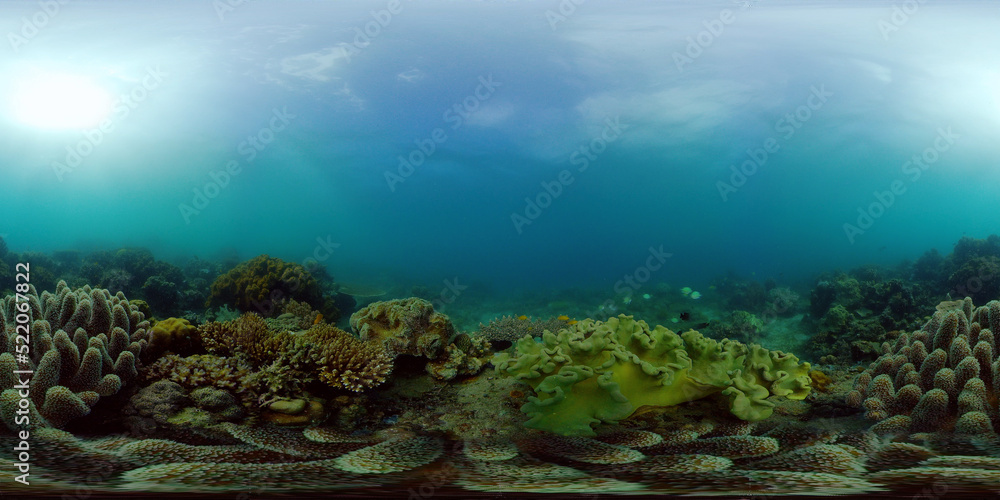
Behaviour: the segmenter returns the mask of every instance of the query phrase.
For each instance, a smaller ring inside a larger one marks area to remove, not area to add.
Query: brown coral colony
[[[929,321],[918,331],[901,334],[893,343],[883,344],[884,354],[859,376],[847,398],[851,405],[864,408],[866,417],[877,422],[875,429],[887,432],[915,432],[952,431],[961,435],[989,435],[999,429],[998,400],[1000,393],[1000,361],[994,332],[1000,330],[1000,301],[995,300],[977,309],[969,297],[964,300],[942,303]]]

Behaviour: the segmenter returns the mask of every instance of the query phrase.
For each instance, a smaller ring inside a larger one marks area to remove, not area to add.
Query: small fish
[[[518,320],[526,320],[529,318],[525,315],[522,315],[517,317]]]
[[[686,296],[692,293],[692,289],[689,287],[684,287],[680,290],[682,294]]]
[[[567,325],[573,325],[577,323],[577,320],[571,320],[567,322]]]
[[[691,315],[689,311],[685,311],[679,314],[681,315],[679,316],[680,320],[685,321],[691,320],[690,319]]]
[[[701,295],[700,292],[694,291],[690,294],[690,298],[695,300],[700,299]]]
[[[564,321],[568,321],[569,319],[569,317],[565,315],[561,315],[557,317],[557,320]]]
[[[647,300],[651,298],[651,295],[648,293],[646,293],[642,295],[643,300],[644,299]]]

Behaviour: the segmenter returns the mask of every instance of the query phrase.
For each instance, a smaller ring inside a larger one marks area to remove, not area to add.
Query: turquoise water
[[[35,2],[8,2],[2,7],[5,33],[3,148],[5,238],[12,248],[42,250],[148,246],[159,257],[269,254],[298,262],[312,254],[320,237],[339,244],[326,263],[334,276],[353,282],[382,278],[435,282],[448,278],[522,289],[588,284],[606,287],[643,264],[651,246],[673,254],[653,279],[698,286],[727,269],[794,282],[826,269],[915,258],[933,246],[945,251],[964,234],[982,238],[995,228],[997,127],[1000,114],[993,29],[999,11],[984,3],[918,4],[897,16],[891,2],[631,2],[626,6],[599,3],[405,2],[389,3],[146,2],[139,4],[68,2],[49,15]],[[11,112],[26,77],[58,73],[77,75],[113,97],[109,132],[97,134],[93,125],[60,128],[55,122],[28,123]],[[952,132],[918,179],[905,162],[934,146],[942,130]],[[880,215],[851,239],[843,224],[859,225],[859,208]],[[876,198],[898,181],[904,191],[889,202]],[[732,174],[755,155],[744,184]],[[67,147],[84,153],[75,169],[58,167],[74,160]],[[418,161],[412,170],[399,168],[401,156]],[[248,137],[261,136],[251,158]],[[240,171],[225,182],[229,161]]]
[[[30,459],[1,454],[0,493],[271,496],[288,495],[430,498],[707,494],[979,496],[1000,482],[998,317],[1000,158],[1000,10],[993,2],[724,0],[720,1],[148,1],[16,0],[0,2],[0,323],[8,344],[0,354],[0,432],[0,449],[31,445]],[[31,466],[37,482],[30,491],[12,470]],[[34,373],[30,386],[15,368]]]

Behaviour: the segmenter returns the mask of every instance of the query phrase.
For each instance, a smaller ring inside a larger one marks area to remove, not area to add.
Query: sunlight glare
[[[11,95],[13,116],[20,123],[34,127],[48,129],[66,129],[95,127],[108,116],[112,109],[114,102],[110,94],[87,78],[77,75],[53,73],[45,73],[26,78],[17,83]]]

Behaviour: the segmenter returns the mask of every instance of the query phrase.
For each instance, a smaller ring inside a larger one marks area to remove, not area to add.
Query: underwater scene
[[[518,499],[695,497],[746,498],[998,498],[1000,480],[1000,5],[984,1],[574,0],[509,1],[13,0],[0,3],[0,210],[0,464],[0,496],[7,498],[260,498]]]

